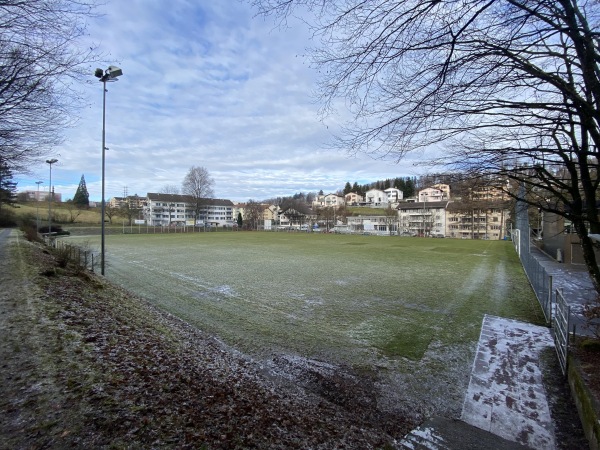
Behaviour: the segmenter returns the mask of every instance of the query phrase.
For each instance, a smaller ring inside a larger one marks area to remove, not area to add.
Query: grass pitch
[[[388,361],[420,361],[429,349],[474,345],[478,339],[482,318],[485,313],[542,324],[543,317],[510,242],[314,234],[233,232],[217,233],[108,236],[107,241],[107,277],[203,330],[213,333],[228,344],[255,355],[284,352],[361,367]],[[97,238],[87,238],[93,246]]]

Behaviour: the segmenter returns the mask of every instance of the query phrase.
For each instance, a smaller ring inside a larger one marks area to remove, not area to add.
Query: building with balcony
[[[422,236],[445,237],[446,233],[446,209],[449,203],[448,201],[440,201],[436,202],[423,202],[401,203],[398,207],[398,229],[400,234]]]
[[[446,217],[446,235],[449,237],[467,239],[479,239],[502,240],[507,234],[507,222],[510,217],[510,213],[507,202],[501,201],[477,201],[475,202],[453,202],[449,204]]]
[[[190,196],[174,194],[148,193],[143,208],[143,214],[147,224],[155,226],[170,226],[191,225],[214,226],[218,227],[225,226],[233,226],[234,221],[233,212],[234,205],[230,200],[218,199],[202,199],[198,214],[196,214],[196,199]]]

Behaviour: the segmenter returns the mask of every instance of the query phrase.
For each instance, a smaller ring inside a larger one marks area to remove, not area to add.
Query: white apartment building
[[[146,199],[146,203],[143,209],[143,214],[147,224],[155,226],[202,225],[222,227],[223,226],[232,226],[234,222],[233,211],[234,205],[230,200],[214,199],[203,199],[201,208],[198,218],[195,214],[195,198],[185,195],[154,193],[148,193]]]
[[[388,196],[386,192],[378,189],[371,189],[365,193],[365,201],[367,206],[376,207],[387,207],[388,203]]]
[[[400,190],[396,188],[388,188],[383,191],[386,193],[387,197],[388,203],[397,203],[401,200],[403,199],[403,192]]]

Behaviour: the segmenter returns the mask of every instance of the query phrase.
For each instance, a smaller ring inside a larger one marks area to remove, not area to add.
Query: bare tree
[[[120,208],[110,206],[106,206],[105,210],[105,214],[108,218],[109,219],[109,223],[112,224],[113,222],[113,218],[114,218],[120,215],[122,211],[121,210]]]
[[[213,189],[214,181],[210,176],[208,170],[203,167],[192,166],[185,177],[182,186],[182,193],[193,198],[194,204],[194,210],[196,221],[200,216],[200,212],[207,199],[214,197]]]
[[[0,159],[18,172],[25,172],[42,155],[61,142],[63,128],[70,123],[74,113],[82,103],[82,95],[77,89],[77,84],[90,77],[89,63],[98,58],[95,49],[77,43],[86,33],[86,23],[94,14],[95,0],[29,0],[25,1],[0,1]]]
[[[82,212],[81,208],[77,205],[75,203],[73,200],[68,200],[63,204],[68,213],[68,223],[75,223],[77,219],[81,214]]]
[[[336,143],[353,153],[362,152],[398,161],[413,150],[423,150],[431,156],[427,163],[465,172],[473,177],[495,178],[501,187],[516,198],[519,190],[507,189],[506,178],[527,188],[525,200],[536,207],[562,215],[571,221],[582,242],[584,258],[596,288],[600,294],[600,272],[588,233],[600,233],[600,222],[598,218],[600,125],[600,3],[595,1],[559,0],[421,0],[368,2],[357,0],[330,2],[319,0],[253,0],[259,12],[285,19],[298,6],[314,14],[314,19],[303,16],[313,24],[317,45],[312,57],[320,75],[320,90],[324,113],[328,113],[344,99],[354,116]]]
[[[171,184],[167,184],[161,187],[160,193],[167,194],[175,195],[179,195],[180,193],[180,189],[177,185]]]
[[[389,232],[390,237],[393,233],[394,224],[396,227],[399,221],[399,215],[398,210],[390,205],[384,210],[385,218],[385,222]]]
[[[246,203],[244,210],[244,215],[243,219],[244,225],[253,230],[258,230],[262,217],[264,209],[264,205],[251,199]]]
[[[142,209],[134,207],[127,201],[123,206],[119,208],[119,215],[126,219],[127,219],[128,225],[132,225],[133,220],[138,218]],[[169,211],[169,217],[172,215]]]
[[[214,197],[213,188],[214,181],[211,177],[207,170],[203,167],[192,166],[183,180],[183,183],[181,189],[182,194],[192,196],[194,203],[194,215],[197,221],[200,216],[200,212],[207,199]]]

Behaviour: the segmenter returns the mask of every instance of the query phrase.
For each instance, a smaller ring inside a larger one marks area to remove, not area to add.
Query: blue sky
[[[164,185],[180,185],[190,166],[204,166],[214,179],[215,197],[238,201],[256,200],[322,190],[327,193],[342,189],[346,181],[364,183],[390,177],[418,175],[410,160],[399,164],[370,159],[366,156],[350,158],[342,151],[331,150],[327,146],[344,117],[342,111],[321,122],[315,100],[316,73],[304,55],[311,44],[309,30],[299,21],[290,20],[288,29],[277,28],[271,19],[257,18],[247,2],[203,0],[136,0],[120,1],[110,0],[98,10],[103,15],[89,23],[89,39],[107,55],[103,69],[112,64],[122,67],[124,74],[118,82],[108,84],[106,134],[106,198],[123,195],[125,188],[129,195],[160,191]],[[90,67],[90,84],[84,88],[90,105],[81,111],[78,123],[66,132],[66,142],[54,151],[59,163],[53,165],[52,179],[55,191],[63,194],[63,199],[72,198],[83,173],[92,201],[101,199],[101,144],[102,86],[93,76],[94,67]],[[42,159],[33,176],[17,177],[19,191],[36,189],[35,180],[45,181],[41,188],[48,190],[48,166]]]

